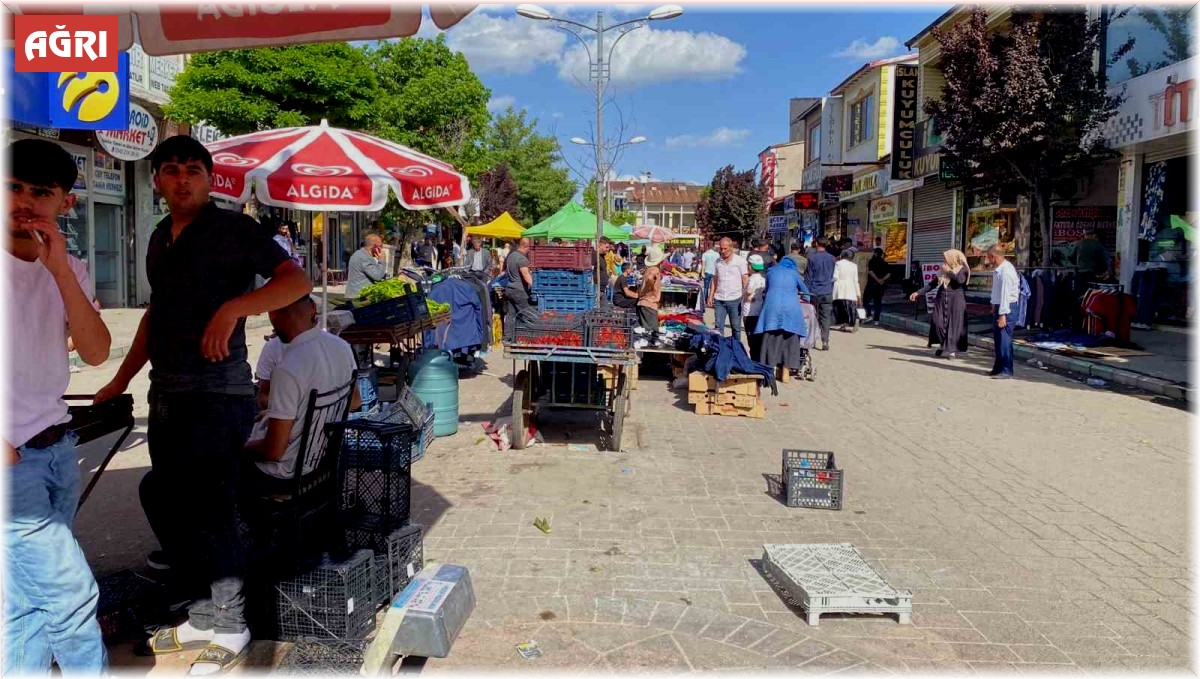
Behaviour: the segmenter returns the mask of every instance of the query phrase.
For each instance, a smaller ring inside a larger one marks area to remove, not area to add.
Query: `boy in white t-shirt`
[[[45,140],[21,139],[8,148],[9,226],[4,244],[8,307],[12,316],[4,331],[10,360],[7,388],[8,424],[5,431],[5,458],[9,468],[10,513],[5,517],[3,671],[5,675],[48,675],[54,660],[65,675],[80,674],[100,675],[107,667],[107,654],[97,619],[98,587],[85,557],[71,530],[81,488],[74,433],[65,428],[70,419],[64,398],[70,379],[66,349],[68,336],[82,359],[92,366],[107,361],[112,339],[89,295],[91,286],[84,263],[68,255],[66,240],[57,227],[57,218],[73,208],[76,197],[71,193],[79,171],[73,159],[61,146]]]

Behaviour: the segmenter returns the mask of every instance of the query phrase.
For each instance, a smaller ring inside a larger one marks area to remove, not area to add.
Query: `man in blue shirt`
[[[815,240],[815,251],[808,259],[808,266],[805,274],[806,282],[813,295],[813,302],[816,307],[818,318],[823,351],[828,351],[833,295],[833,282],[836,259],[826,251],[827,240],[823,236]]]

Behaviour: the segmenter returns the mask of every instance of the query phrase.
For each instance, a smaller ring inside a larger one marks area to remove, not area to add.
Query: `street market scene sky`
[[[683,16],[629,33],[614,49],[610,93],[616,99],[605,111],[607,136],[615,136],[623,119],[626,129],[623,139],[643,134],[648,142],[625,149],[613,170],[617,177],[649,172],[657,179],[708,182],[717,168],[729,163],[750,168],[763,148],[787,139],[787,102],[790,97],[821,96],[867,62],[908,53],[904,44],[951,6],[922,4],[845,7],[815,6],[685,6]],[[492,94],[490,108],[497,114],[510,106],[538,119],[541,132],[555,134],[571,166],[588,174],[587,148],[570,144],[571,136],[594,137],[594,90],[587,78],[588,58],[576,39],[549,24],[517,16],[514,5],[484,5],[446,33],[447,45],[463,54]],[[605,25],[646,15],[652,5],[544,5],[552,14],[593,26],[597,11],[605,11]],[[428,21],[418,35],[433,38],[439,31]],[[820,28],[797,34],[797,25]]]

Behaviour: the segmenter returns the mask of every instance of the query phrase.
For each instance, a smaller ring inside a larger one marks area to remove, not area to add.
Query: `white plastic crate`
[[[910,624],[912,608],[912,592],[893,589],[873,568],[867,564],[853,544],[818,544],[764,545],[763,564],[769,578],[791,598],[792,602],[804,610],[809,625],[818,626],[820,615],[827,613],[858,613],[895,614],[901,624]]]

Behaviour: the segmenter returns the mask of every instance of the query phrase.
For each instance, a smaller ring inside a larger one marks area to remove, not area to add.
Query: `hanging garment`
[[[764,377],[774,396],[779,393],[772,369],[751,359],[742,343],[728,336],[724,336],[711,331],[700,331],[693,333],[689,339],[689,348],[696,353],[701,370],[722,382],[731,374],[760,375]]]
[[[436,302],[447,303],[451,306],[450,318],[438,328],[434,334],[438,341],[438,348],[445,351],[451,351],[484,345],[485,334],[481,322],[483,308],[475,288],[467,281],[457,278],[446,278],[432,287],[428,297]]]

